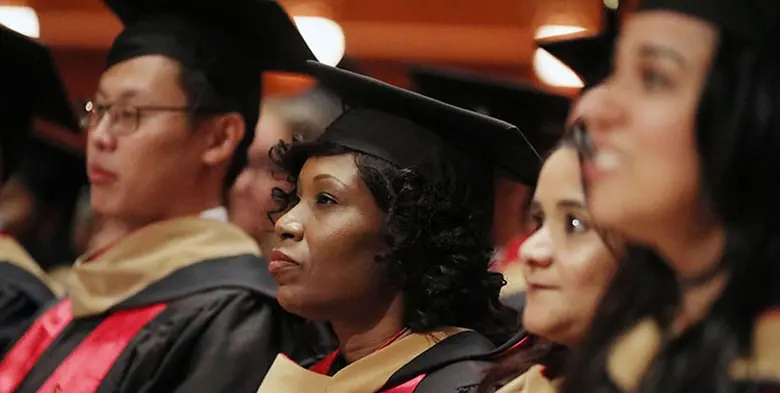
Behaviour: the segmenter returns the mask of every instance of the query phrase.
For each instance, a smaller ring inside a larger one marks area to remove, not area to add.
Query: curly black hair
[[[489,271],[491,252],[487,234],[479,230],[475,218],[481,208],[474,206],[476,200],[492,200],[492,192],[486,197],[480,188],[460,179],[445,178],[438,181],[431,181],[412,168],[401,168],[382,159],[335,144],[315,141],[307,143],[291,143],[279,142],[269,153],[273,162],[295,182],[305,161],[311,157],[353,154],[359,175],[372,194],[377,205],[386,215],[382,234],[384,246],[374,260],[385,265],[392,280],[406,295],[404,323],[413,331],[420,332],[443,326],[455,326],[474,329],[498,344],[505,342],[518,330],[518,316],[515,310],[505,306],[499,301],[500,289],[506,283],[502,274]],[[296,203],[294,190],[288,194],[277,188],[273,194],[282,205],[279,213]]]

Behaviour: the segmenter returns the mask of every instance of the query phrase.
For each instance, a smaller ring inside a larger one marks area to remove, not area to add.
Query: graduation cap
[[[448,175],[471,177],[475,175],[474,168],[484,170],[476,174],[492,183],[493,172],[485,173],[486,169],[499,168],[521,179],[528,184],[534,184],[541,164],[541,159],[523,133],[509,123],[452,105],[352,72],[310,61],[308,65],[310,74],[319,80],[320,84],[340,97],[346,105],[346,111],[330,125],[319,140],[329,142],[384,159],[400,167],[417,169],[430,179],[437,180]]]
[[[420,93],[456,106],[479,112],[505,121],[519,128],[525,135],[537,151],[543,156],[552,148],[562,136],[571,101],[566,97],[547,92],[530,85],[495,79],[477,74],[445,69],[436,69],[419,67],[409,69],[414,89]],[[512,168],[537,168],[538,157],[534,155],[522,154],[518,151],[515,155],[506,157],[512,160]],[[537,173],[532,176],[534,182],[528,183],[528,173],[518,179],[529,186],[535,184]]]
[[[619,28],[619,10],[605,7],[604,29],[597,36],[585,37],[542,43],[539,46],[566,64],[583,79],[586,89],[599,83],[608,76],[611,70],[611,63],[614,50],[615,41],[617,37]]]
[[[201,72],[219,99],[220,107],[199,108],[214,113],[236,111],[243,115],[246,125],[246,135],[241,145],[245,148],[251,143],[259,113],[261,90],[261,72],[266,70],[302,72],[305,61],[315,58],[293,22],[278,2],[271,0],[105,0],[106,5],[122,20],[125,28],[115,39],[107,57],[107,68],[130,59],[147,55],[162,55],[178,61],[186,68]]]
[[[2,149],[3,181],[15,170],[26,150],[25,145],[29,143],[32,128],[35,124],[46,123],[48,131],[76,135],[80,132],[79,123],[48,48],[39,42],[0,25],[0,56],[3,60],[0,64],[0,126],[0,148]]]
[[[218,2],[207,0],[104,0],[110,9],[117,15],[125,26],[124,31],[117,37],[108,60],[110,64],[146,54],[166,55],[184,63],[204,70],[208,74],[210,64],[218,56],[238,53],[243,61],[253,63],[257,70],[302,71],[304,61],[315,58],[294,23],[276,0],[230,0]],[[132,40],[137,46],[133,48],[122,46]]]
[[[738,36],[754,42],[762,42],[766,40],[775,40],[778,33],[776,25],[780,16],[780,2],[773,0],[642,0],[639,5],[638,12],[645,10],[664,10],[682,13],[712,23],[720,29],[730,32]]]

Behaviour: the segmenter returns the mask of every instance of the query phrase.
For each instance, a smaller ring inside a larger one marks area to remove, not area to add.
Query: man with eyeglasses
[[[244,166],[260,105],[262,69],[294,70],[313,56],[283,9],[272,0],[107,0],[126,28],[114,41],[94,100],[87,105],[89,129],[87,159],[93,209],[104,218],[126,228],[129,233],[103,249],[93,250],[78,259],[66,284],[68,296],[43,313],[0,363],[0,393],[53,392],[254,392],[279,351],[299,360],[308,355],[304,321],[281,310],[275,299],[275,288],[254,240],[228,221],[222,198]]]

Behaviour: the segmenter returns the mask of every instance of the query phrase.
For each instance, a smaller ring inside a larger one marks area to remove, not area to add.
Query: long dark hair
[[[708,208],[725,227],[726,240],[717,268],[729,276],[726,288],[705,319],[665,346],[642,379],[639,391],[656,392],[727,392],[735,390],[727,369],[732,361],[749,350],[753,323],[760,312],[776,300],[780,263],[780,230],[775,223],[780,216],[777,202],[780,198],[780,153],[779,113],[780,87],[775,50],[753,45],[721,31],[714,58],[700,99],[695,136],[702,171],[701,175],[702,205]],[[625,330],[648,316],[662,327],[670,326],[681,299],[681,283],[664,260],[650,248],[629,246],[610,287],[598,309],[589,334],[578,349],[567,368],[563,392],[618,392],[605,373],[612,342]]]
[[[571,349],[561,344],[555,343],[537,335],[529,334],[523,342],[500,362],[488,371],[479,387],[479,393],[488,393],[494,391],[496,387],[525,372],[535,365],[541,365],[545,367],[545,375],[549,378],[556,378],[562,375],[568,360],[571,355]],[[617,234],[599,227],[594,227],[604,245],[618,261],[623,252],[623,239]],[[556,146],[549,151],[547,158],[560,149],[575,149],[576,145],[573,132],[567,131]],[[529,200],[529,206],[533,198],[532,196]]]
[[[339,145],[317,141],[306,143],[278,143],[271,151],[271,159],[295,182],[305,161],[310,157],[354,154],[356,167],[361,178],[371,192],[377,205],[386,215],[383,231],[383,250],[375,259],[386,267],[389,275],[405,294],[405,324],[413,331],[419,332],[445,326],[456,326],[474,329],[500,345],[518,331],[518,316],[516,311],[503,305],[499,299],[500,288],[505,284],[502,274],[488,271],[491,253],[486,229],[478,230],[474,224],[475,200],[467,195],[477,196],[486,203],[492,200],[492,193],[486,187],[492,187],[492,176],[486,176],[485,187],[460,179],[446,178],[436,181],[424,177],[413,168],[400,168],[382,159],[348,149]],[[295,192],[285,193],[277,189],[275,193],[282,206],[282,211],[297,202],[294,198]]]

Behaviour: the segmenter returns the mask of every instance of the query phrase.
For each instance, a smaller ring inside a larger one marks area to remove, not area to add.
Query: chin
[[[92,209],[95,214],[101,217],[109,217],[119,219],[120,221],[127,220],[139,221],[134,211],[127,208],[129,207],[136,206],[145,206],[139,203],[128,202],[118,197],[98,195],[92,195],[91,200]]]
[[[529,312],[523,311],[523,320],[522,324],[524,329],[525,329],[531,334],[538,336],[545,337],[547,332],[549,332],[550,323],[542,318],[538,318],[534,316],[529,316]]]
[[[120,210],[117,202],[117,198],[113,198],[109,195],[106,195],[102,193],[92,193],[90,200],[91,207],[94,212],[99,215],[104,216],[117,216]]]
[[[561,311],[556,307],[550,307],[549,305],[531,300],[527,302],[522,314],[522,324],[524,328],[534,335],[539,335],[544,337],[547,333],[551,331],[551,327],[555,325],[558,317],[560,316]]]
[[[277,285],[277,300],[283,309],[289,312],[306,318],[305,311],[305,297],[299,295],[298,293],[292,285]]]
[[[277,288],[277,300],[283,309],[288,312],[309,320],[328,320],[327,316],[322,313],[324,308],[320,303],[308,301],[309,297],[301,291],[296,289],[294,285],[279,285]]]

